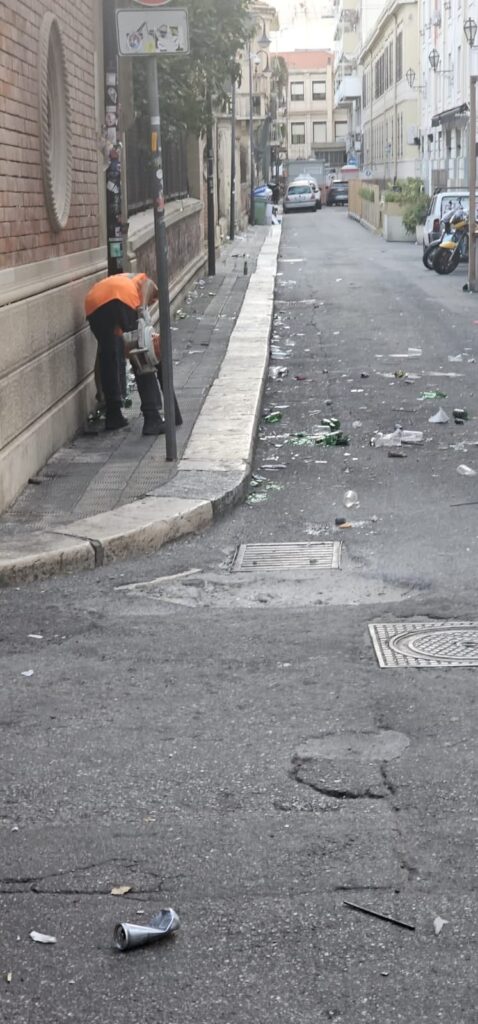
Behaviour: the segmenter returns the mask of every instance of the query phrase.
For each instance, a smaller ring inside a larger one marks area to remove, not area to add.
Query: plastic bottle
[[[358,497],[357,493],[353,490],[347,490],[344,495],[343,501],[344,507],[348,509],[359,505]]]

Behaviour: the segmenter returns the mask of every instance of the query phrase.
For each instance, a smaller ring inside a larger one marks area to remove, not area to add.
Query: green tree
[[[166,127],[180,125],[199,135],[205,130],[208,118],[207,94],[209,90],[216,104],[221,105],[226,103],[232,77],[238,77],[237,51],[243,48],[252,33],[253,21],[250,11],[251,0],[182,0],[181,6],[187,8],[189,16],[191,52],[189,56],[159,59],[159,73],[162,116]]]

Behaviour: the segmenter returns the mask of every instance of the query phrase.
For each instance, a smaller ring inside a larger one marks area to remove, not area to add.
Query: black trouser
[[[92,331],[98,342],[98,348],[101,383],[107,407],[121,402],[125,396],[125,361],[123,340],[117,329],[126,332],[136,330],[138,321],[137,312],[120,300],[115,299],[99,307],[88,319]],[[161,407],[161,397],[155,373],[135,374],[141,402],[141,410],[144,416],[153,416],[158,414]]]
[[[108,404],[121,402],[124,397],[125,360],[122,336],[115,332],[118,328],[122,331],[128,331],[135,330],[137,325],[137,312],[118,299],[114,299],[101,306],[92,314],[88,318],[91,329],[98,343],[98,349],[101,384],[106,403]]]

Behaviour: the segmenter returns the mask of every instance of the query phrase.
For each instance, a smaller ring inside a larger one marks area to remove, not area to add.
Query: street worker
[[[149,305],[157,298],[158,292],[156,285],[143,273],[135,275],[123,273],[109,276],[92,286],[85,298],[85,315],[98,344],[100,378],[106,406],[105,430],[118,430],[129,423],[122,413],[124,365],[125,361],[123,334],[137,329],[139,308]],[[144,419],[142,435],[164,434],[165,424],[160,414],[161,398],[157,376],[152,372],[142,374],[134,373],[141,401],[141,409]]]

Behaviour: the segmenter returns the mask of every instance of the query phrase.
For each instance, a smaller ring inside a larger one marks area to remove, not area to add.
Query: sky
[[[280,50],[332,48],[334,25],[332,18],[321,19],[320,15],[325,13],[332,8],[332,0],[268,0],[276,9],[279,15],[281,31],[275,34],[273,50]]]

